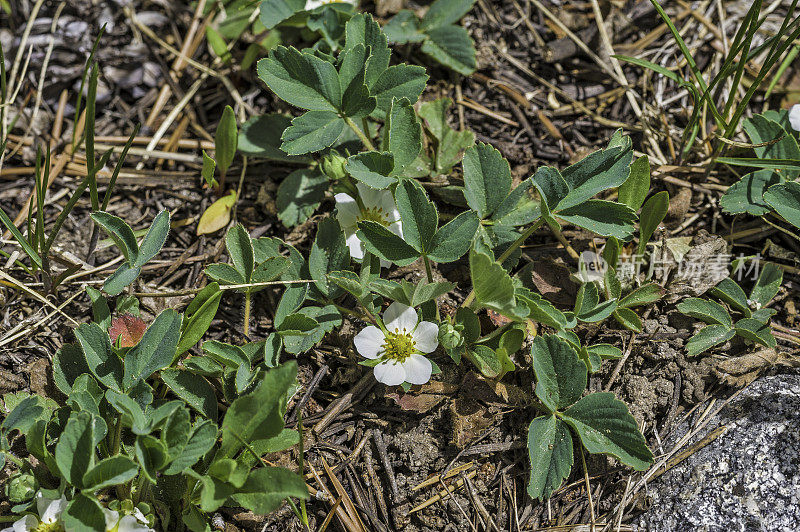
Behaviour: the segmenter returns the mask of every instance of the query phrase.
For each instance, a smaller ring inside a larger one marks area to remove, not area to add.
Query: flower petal
[[[432,372],[432,363],[426,358],[418,354],[414,354],[405,360],[402,365],[405,371],[405,380],[410,383],[419,385],[427,383],[430,379]]]
[[[147,526],[141,523],[132,515],[125,515],[120,519],[117,530],[119,532],[148,532],[152,530]]]
[[[800,104],[796,104],[792,106],[789,112],[789,121],[792,128],[796,131],[800,131]]]
[[[119,512],[105,508],[101,508],[104,514],[106,525],[106,530],[113,530],[119,521],[120,517]]]
[[[337,214],[336,218],[344,231],[350,231],[354,232],[357,228],[357,220],[361,213],[356,201],[352,197],[345,193],[340,193],[335,195]]]
[[[432,322],[422,321],[417,326],[412,335],[415,342],[415,347],[420,351],[424,353],[432,353],[438,346],[438,326]]]
[[[384,335],[382,331],[377,327],[370,325],[359,332],[354,339],[354,344],[359,354],[369,359],[377,359],[383,351]]]
[[[15,522],[13,524],[11,528],[4,529],[3,532],[29,532],[35,530],[39,525],[39,520],[34,516],[29,514]]]
[[[417,325],[418,317],[416,312],[413,308],[398,302],[393,302],[387,309],[383,315],[383,319],[386,327],[390,332],[395,332],[402,333],[404,330],[409,333],[414,330],[415,326]]]
[[[42,496],[40,491],[37,495],[37,508],[39,511],[41,521],[48,524],[55,523],[60,517],[68,503],[64,496],[57,500],[48,499]]]
[[[406,379],[406,372],[403,365],[399,364],[394,361],[385,361],[375,366],[373,370],[376,380],[387,385],[392,386],[402,384]]]
[[[354,232],[350,234],[346,233],[346,244],[348,247],[350,255],[353,259],[359,260],[363,259],[364,255],[364,244],[360,240]]]

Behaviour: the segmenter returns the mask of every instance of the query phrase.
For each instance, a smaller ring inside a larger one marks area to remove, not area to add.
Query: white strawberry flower
[[[438,345],[438,326],[432,322],[420,321],[414,308],[395,302],[388,307],[383,316],[385,331],[372,325],[365,328],[356,335],[354,342],[357,351],[366,358],[380,361],[373,369],[375,379],[387,385],[397,385],[407,382],[411,384],[424,384],[430,380],[433,365],[423,354],[434,352]]]
[[[789,116],[788,116],[791,127],[796,131],[800,131],[800,104],[796,104],[792,106],[789,112]]]
[[[358,0],[307,0],[305,7],[305,11],[311,11],[315,9],[324,5],[336,3],[341,3],[348,4],[356,6],[358,4]]]
[[[350,195],[346,193],[340,193],[335,195],[338,221],[345,234],[347,244],[352,258],[360,260],[364,257],[364,244],[357,238],[358,221],[375,221],[399,236],[403,237],[400,215],[391,192],[387,190],[375,190],[361,183],[356,184],[362,206]]]
[[[67,501],[65,497],[55,500],[44,497],[41,492],[37,492],[35,499],[39,518],[30,514],[13,523],[12,527],[4,529],[0,532],[32,532],[36,531],[57,532],[63,532],[64,528],[60,517],[67,505]]]
[[[122,515],[121,517],[119,512],[103,508],[105,516],[106,524],[106,532],[156,532],[147,525],[147,521],[145,517],[139,509],[135,509],[133,515]]]

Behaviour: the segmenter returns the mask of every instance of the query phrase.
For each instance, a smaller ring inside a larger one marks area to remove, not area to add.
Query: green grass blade
[[[114,170],[109,181],[102,205],[100,210],[105,211],[110,200],[112,192],[119,174],[128,152],[140,129],[141,124],[137,124],[135,127],[133,132],[126,143],[115,166]]]

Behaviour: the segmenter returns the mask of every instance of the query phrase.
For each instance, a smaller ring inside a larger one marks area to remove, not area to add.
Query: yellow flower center
[[[32,532],[64,532],[64,529],[60,522],[57,521],[53,523],[48,523],[40,522],[38,526]]]
[[[361,212],[358,218],[358,221],[372,221],[380,224],[387,228],[390,224],[389,215],[380,207],[371,207],[369,208],[364,208]]]
[[[397,363],[402,363],[411,355],[416,352],[416,346],[413,337],[408,333],[404,329],[402,333],[388,333],[385,337],[383,346],[384,352],[382,356],[382,360],[393,360]]]

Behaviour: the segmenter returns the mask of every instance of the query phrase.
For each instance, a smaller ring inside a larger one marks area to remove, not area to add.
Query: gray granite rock
[[[653,506],[637,520],[640,530],[659,532],[695,531],[720,532],[800,531],[800,375],[780,375],[762,378],[752,384],[711,420],[701,433],[694,437],[690,445],[721,425],[728,426],[727,432],[646,487]],[[678,428],[672,442],[684,434],[688,429],[688,425]]]

